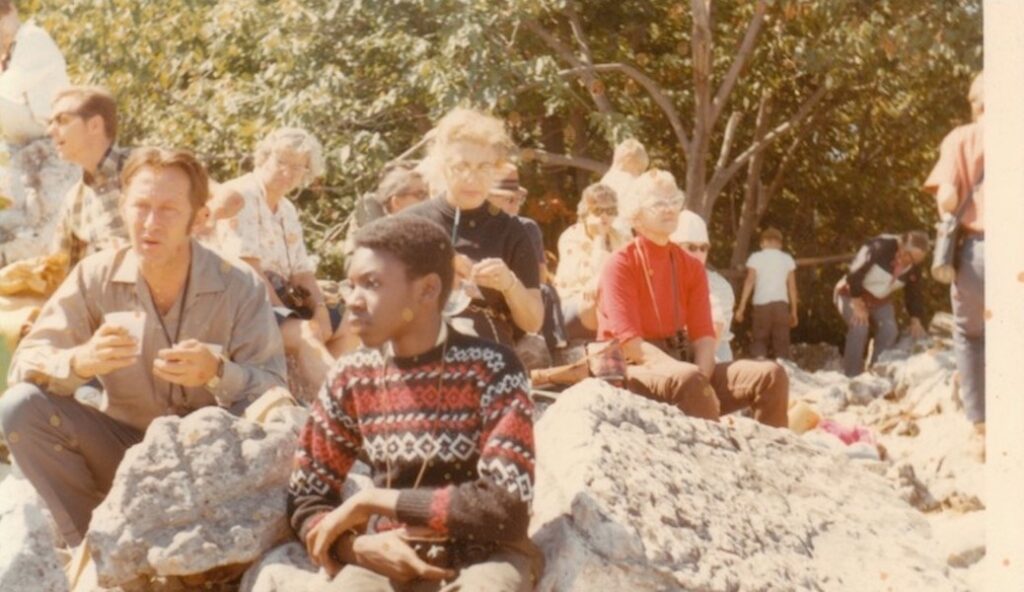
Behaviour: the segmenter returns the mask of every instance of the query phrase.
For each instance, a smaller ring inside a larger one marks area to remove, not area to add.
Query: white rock
[[[290,429],[265,429],[257,424],[235,417],[220,408],[209,407],[194,412],[184,418],[160,418],[151,424],[142,443],[129,450],[117,472],[111,492],[95,512],[87,536],[92,547],[100,584],[107,586],[119,585],[139,576],[165,576],[199,574],[219,566],[251,562],[289,533],[285,514],[286,488],[296,444],[295,433]]]
[[[71,186],[81,177],[81,169],[75,165],[61,160],[52,141],[47,137],[32,141],[21,147],[6,146],[0,153],[0,197],[5,197],[13,201],[11,207],[0,212],[0,258],[8,263],[38,255],[46,250],[51,242],[61,204]],[[9,163],[1,157],[9,157]]]
[[[546,553],[547,565],[539,590],[561,592],[607,590],[919,590],[964,590],[963,584],[951,576],[944,560],[930,555],[932,544],[927,522],[898,498],[887,481],[840,456],[820,453],[786,430],[769,429],[745,418],[715,423],[687,418],[676,410],[589,379],[562,394],[536,426],[537,476],[531,533]]]
[[[984,512],[970,512],[963,514],[946,512],[935,516],[929,519],[937,538],[941,545],[941,553],[946,556],[948,564],[952,567],[960,569],[967,569],[978,563],[984,558],[986,551],[986,528]]]
[[[68,582],[54,549],[56,541],[48,511],[44,509],[44,505],[29,482],[23,478],[11,476],[0,483],[0,548],[0,590],[14,592],[67,592]]]
[[[243,578],[239,587],[239,592],[329,592],[331,583],[325,572],[319,570],[312,564],[304,547],[295,541],[273,549],[252,566]]]

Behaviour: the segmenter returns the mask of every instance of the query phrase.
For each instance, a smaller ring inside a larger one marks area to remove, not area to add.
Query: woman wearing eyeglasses
[[[469,109],[457,108],[447,114],[431,132],[431,142],[427,159],[436,173],[427,177],[440,180],[443,190],[441,195],[408,209],[400,214],[424,217],[438,224],[450,234],[457,254],[455,264],[457,280],[470,298],[468,305],[454,316],[452,322],[454,328],[514,348],[516,328],[525,333],[536,333],[541,329],[544,317],[537,256],[523,225],[487,200],[502,167],[506,163],[511,142],[502,122],[494,117]]]
[[[700,216],[689,210],[680,212],[677,230],[671,237],[672,241],[704,265],[708,282],[712,319],[714,327],[716,343],[715,358],[716,362],[726,362],[734,360],[730,344],[733,335],[730,329],[735,305],[735,294],[732,287],[726,279],[707,265],[710,243],[706,224]]]
[[[597,326],[597,287],[603,266],[611,253],[627,243],[629,238],[614,228],[613,224],[618,215],[616,192],[606,185],[599,183],[588,186],[583,192],[577,208],[578,218],[576,223],[565,230],[559,238],[558,245],[559,261],[555,277],[555,284],[561,300],[568,339],[591,340],[595,338]]]
[[[315,276],[316,260],[307,253],[297,211],[287,195],[322,175],[324,168],[321,144],[311,133],[297,128],[279,128],[258,143],[254,154],[255,168],[252,172],[227,182],[220,188],[224,194],[234,193],[241,197],[243,205],[236,216],[217,223],[218,250],[247,262],[263,279],[276,314],[290,364],[290,382],[301,398],[315,394],[335,357],[355,346],[353,338],[340,328],[342,315],[338,307],[328,308]]]
[[[703,264],[687,254],[670,240],[677,227],[683,196],[671,174],[665,171],[652,170],[642,174],[629,190],[623,215],[632,225],[636,238],[611,255],[601,274],[598,303],[598,338],[605,341],[618,340],[627,363],[625,385],[631,391],[645,397],[674,405],[687,415],[710,420],[745,407],[753,408],[755,419],[769,426],[782,427],[787,426],[788,376],[776,362],[744,360],[719,363],[715,361],[715,337],[707,279]]]

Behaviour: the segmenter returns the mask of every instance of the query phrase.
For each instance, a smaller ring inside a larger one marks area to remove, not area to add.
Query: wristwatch
[[[214,376],[209,379],[204,385],[206,389],[211,390],[216,389],[219,385],[222,379],[226,360],[221,353],[218,357],[218,366]]]

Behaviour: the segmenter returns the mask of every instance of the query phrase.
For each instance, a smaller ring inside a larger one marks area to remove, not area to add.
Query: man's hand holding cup
[[[220,352],[217,346],[202,343],[194,339],[188,339],[171,348],[166,348],[158,351],[153,365],[154,375],[168,382],[187,387],[197,387],[205,385],[218,374],[221,362]]]
[[[89,379],[110,373],[132,365],[137,362],[141,348],[141,343],[126,327],[107,321],[99,328],[87,342],[76,348],[71,358],[71,369],[78,376]]]

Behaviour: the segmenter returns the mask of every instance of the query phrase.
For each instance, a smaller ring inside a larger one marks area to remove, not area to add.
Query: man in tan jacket
[[[195,219],[203,214],[209,194],[206,174],[201,164],[188,152],[146,148],[135,151],[124,167],[122,212],[129,231],[130,246],[98,253],[81,261],[44,307],[41,315],[14,355],[8,381],[12,386],[0,400],[0,424],[15,462],[48,505],[65,541],[73,547],[83,540],[93,511],[107,493],[125,450],[141,440],[151,420],[164,415],[183,415],[203,406],[218,405],[238,412],[268,389],[286,384],[283,349],[264,288],[252,272],[231,265],[193,240],[190,235]],[[82,404],[72,396],[77,387],[96,379],[104,390],[102,411]]]

